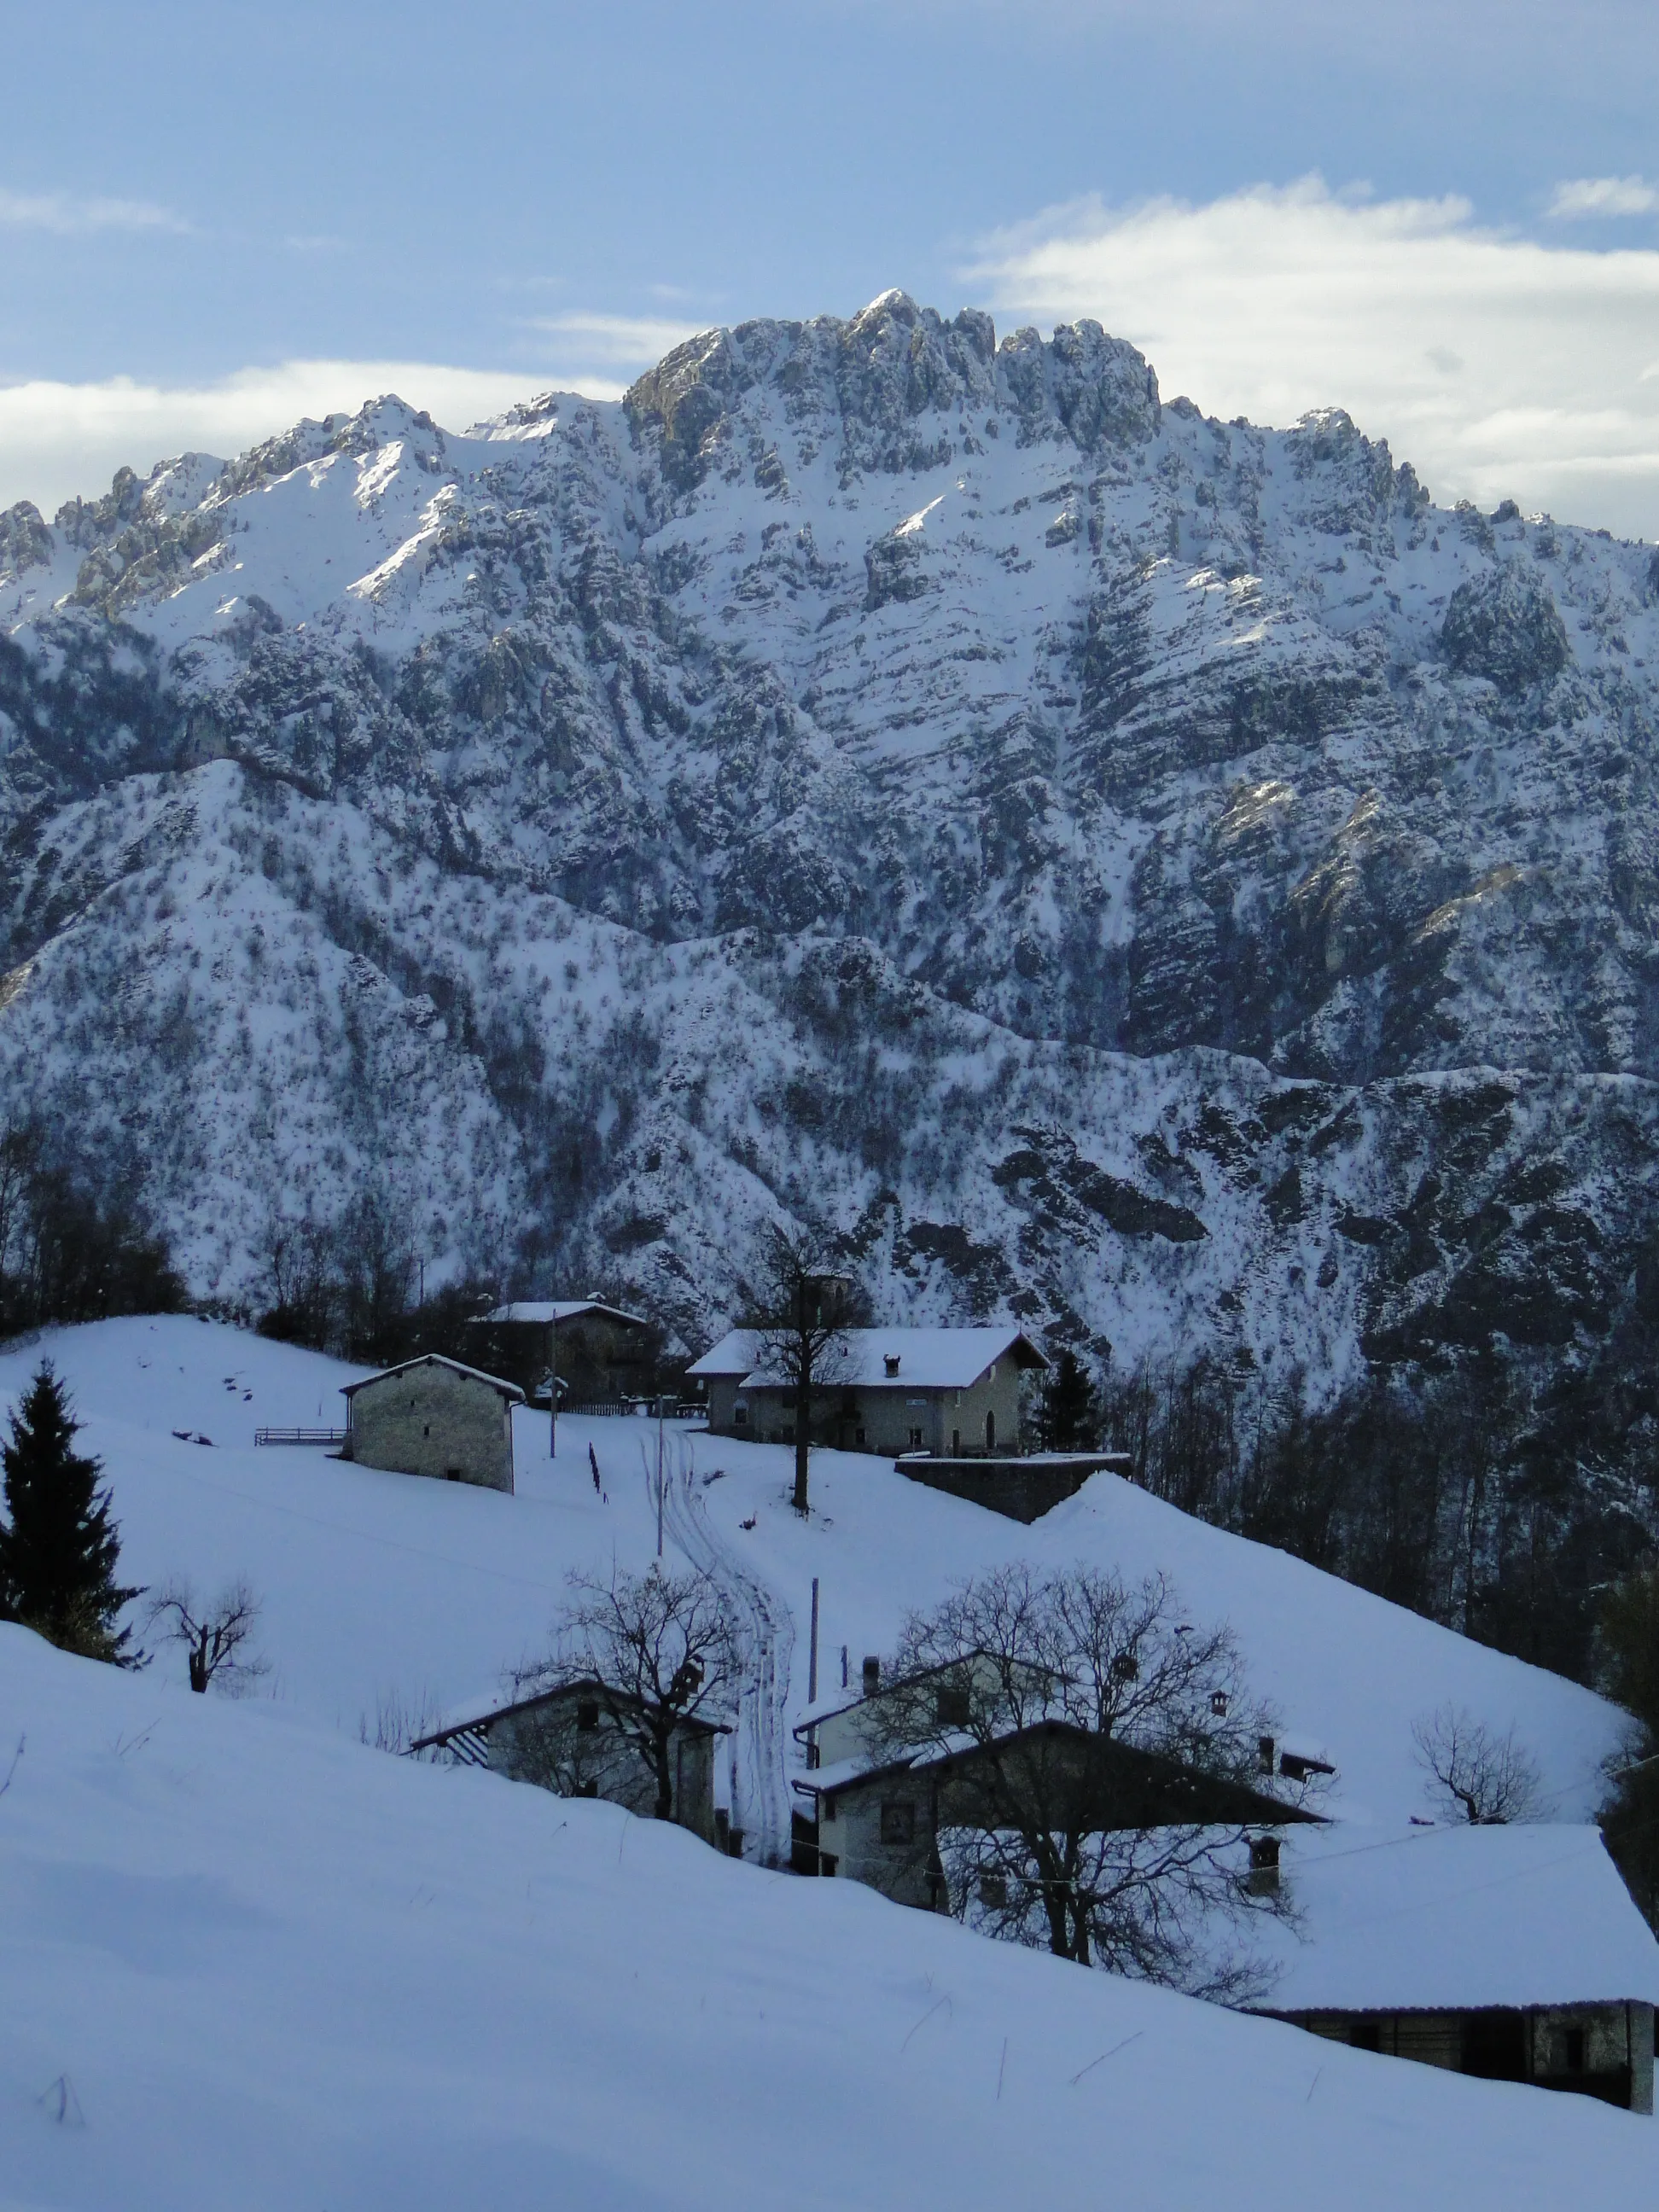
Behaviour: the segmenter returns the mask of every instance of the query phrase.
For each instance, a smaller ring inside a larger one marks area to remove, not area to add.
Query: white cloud
[[[1090,315],[1148,353],[1166,397],[1185,391],[1211,413],[1284,424],[1316,405],[1339,404],[1419,470],[1440,499],[1469,495],[1488,507],[1504,495],[1570,519],[1659,537],[1659,380],[1647,380],[1659,307],[1659,252],[1553,247],[1479,228],[1462,199],[1364,201],[1308,179],[1286,188],[1257,187],[1197,207],[1166,199],[1119,211],[1093,201],[1054,210],[985,240],[968,278],[1002,318],[1070,320]]]
[[[530,319],[526,326],[566,342],[560,350],[596,364],[652,367],[672,349],[709,326],[656,318],[630,318],[587,312],[571,312]]]
[[[1626,178],[1580,179],[1563,182],[1557,186],[1547,211],[1552,217],[1565,220],[1640,216],[1659,210],[1659,190],[1638,175]]]
[[[0,508],[27,497],[49,514],[67,496],[100,494],[124,463],[145,474],[155,460],[191,449],[231,456],[307,416],[358,409],[366,400],[392,391],[457,430],[556,384],[599,398],[620,396],[617,384],[592,378],[572,383],[541,373],[482,371],[408,362],[309,360],[243,371],[212,383],[192,386],[144,384],[123,376],[86,384],[40,380],[0,386]]]
[[[39,230],[61,235],[108,230],[128,232],[160,231],[182,234],[191,227],[166,209],[147,203],[115,198],[88,198],[58,191],[27,194],[0,188],[0,228]]]

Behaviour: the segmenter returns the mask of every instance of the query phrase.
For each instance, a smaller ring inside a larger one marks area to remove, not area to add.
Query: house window
[[[581,1699],[577,1705],[577,1727],[579,1731],[588,1732],[597,1730],[599,1724],[599,1706],[596,1699]]]
[[[988,1453],[995,1449],[995,1423],[994,1412],[988,1410],[985,1419],[985,1435],[986,1449]]]
[[[744,1406],[739,1405],[734,1408],[733,1418],[734,1425],[746,1425],[748,1421],[748,1408]]]
[[[938,1725],[948,1727],[967,1727],[971,1719],[971,1701],[969,1690],[966,1686],[956,1686],[942,1687],[938,1691],[936,1699],[936,1718]]]
[[[914,1449],[921,1448],[924,1438],[923,1429],[918,1426],[911,1426],[908,1431],[909,1447]]]
[[[910,1846],[915,1841],[915,1803],[911,1801],[883,1801],[880,1810],[880,1841],[884,1846]]]
[[[1565,2071],[1573,2074],[1583,2073],[1585,2067],[1586,2045],[1585,2031],[1581,2026],[1564,2029],[1562,2036],[1563,2067]]]
[[[784,1390],[780,1395],[780,1405],[784,1411],[793,1411],[797,1404],[797,1394],[792,1390]]]
[[[951,1433],[951,1453],[954,1457],[960,1455],[961,1444],[960,1430],[953,1430]]]

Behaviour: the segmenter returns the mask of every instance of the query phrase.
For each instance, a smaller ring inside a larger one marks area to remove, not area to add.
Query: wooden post
[[[817,1695],[819,1623],[819,1578],[814,1576],[811,1585],[811,1629],[809,1667],[809,1704],[816,1702]]]
[[[659,1561],[663,1556],[664,1540],[664,1487],[663,1399],[659,1394],[658,1400],[657,1478],[657,1557]]]
[[[558,1380],[556,1373],[556,1322],[550,1321],[547,1337],[550,1389],[550,1460],[555,1460],[556,1455],[556,1407]]]

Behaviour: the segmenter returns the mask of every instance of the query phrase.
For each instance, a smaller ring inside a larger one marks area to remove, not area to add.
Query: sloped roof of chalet
[[[598,1314],[627,1326],[641,1328],[649,1326],[646,1320],[596,1298],[578,1300],[518,1301],[501,1305],[468,1323],[469,1327],[493,1324],[554,1324],[585,1314]]]
[[[1299,1934],[1276,1923],[1263,1931],[1262,1944],[1280,1973],[1269,1995],[1254,2008],[1270,2012],[1450,2010],[1633,2002],[1659,2003],[1659,1948],[1593,1826],[1551,1823],[1421,1827],[1382,1834],[1345,1826],[1300,1830],[1282,1846],[1281,1872],[1299,1917]]]
[[[486,1732],[497,1722],[539,1707],[570,1699],[592,1697],[605,1686],[596,1680],[580,1680],[553,1686],[477,1711],[464,1708],[409,1746],[411,1752],[441,1747],[449,1738],[477,1730]],[[676,1725],[691,1733],[713,1735],[732,1733],[731,1723],[710,1719],[698,1713],[681,1715]],[[623,1692],[612,1690],[606,1693],[622,1705],[635,1706],[640,1702]]]
[[[1047,1367],[1045,1356],[1018,1327],[1005,1325],[972,1328],[875,1328],[847,1329],[845,1354],[823,1378],[826,1388],[904,1389],[963,1389],[970,1386],[998,1359],[1011,1353],[1021,1367]],[[761,1334],[751,1328],[732,1329],[686,1371],[691,1377],[736,1377],[756,1388],[784,1386],[784,1376],[767,1373],[761,1364]],[[886,1363],[890,1356],[898,1357],[898,1374],[888,1375]]]
[[[429,1353],[402,1362],[341,1388],[341,1394],[351,1397],[364,1389],[420,1367],[436,1366],[487,1384],[508,1400],[523,1403],[524,1393],[519,1387],[496,1376],[442,1355]]]
[[[853,1759],[794,1776],[792,1786],[807,1796],[842,1796],[890,1785],[896,1778],[956,1774],[957,1780],[970,1780],[974,1768],[986,1762],[992,1753],[1036,1744],[1039,1740],[1076,1745],[1088,1753],[1095,1785],[1109,1766],[1121,1778],[1113,1786],[1121,1794],[1126,1777],[1148,1794],[1148,1803],[1161,1796],[1158,1825],[1224,1822],[1267,1827],[1323,1825],[1322,1815],[1279,1799],[1266,1789],[1226,1777],[1212,1775],[1160,1753],[1085,1729],[1060,1717],[1048,1717],[982,1744],[969,1734],[951,1735],[945,1749],[931,1744],[866,1766]],[[1172,1796],[1177,1804],[1195,1791],[1210,1801],[1203,1809],[1184,1808],[1176,1815],[1167,1801]],[[1275,1990],[1274,2009],[1283,2008]]]

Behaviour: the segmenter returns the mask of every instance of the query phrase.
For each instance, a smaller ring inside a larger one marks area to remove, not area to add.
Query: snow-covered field
[[[113,1492],[131,1579],[249,1577],[264,1602],[260,1641],[273,1673],[243,1702],[190,1696],[172,1653],[137,1675],[91,1666],[0,1628],[0,1777],[23,1741],[0,1813],[0,2208],[154,2206],[593,2207],[951,2204],[1314,2205],[1554,2206],[1651,2185],[1654,2124],[1578,2100],[1445,2076],[998,1945],[844,1883],[808,1882],[721,1860],[683,1833],[477,1773],[394,1760],[354,1741],[383,1697],[451,1708],[493,1693],[503,1668],[543,1645],[570,1567],[642,1566],[656,1550],[650,1425],[567,1419],[550,1464],[544,1419],[525,1419],[515,1498],[356,1469],[308,1451],[253,1449],[254,1426],[336,1419],[340,1364],[187,1317],[58,1331],[0,1359],[0,1402],[47,1353],[67,1378]],[[1170,1573],[1195,1619],[1228,1618],[1289,1732],[1326,1744],[1340,1769],[1332,1810],[1394,1831],[1422,1805],[1410,1721],[1449,1697],[1520,1735],[1539,1759],[1554,1815],[1583,1818],[1617,1717],[1587,1692],[1464,1642],[1281,1556],[1205,1528],[1108,1477],[1030,1531],[904,1481],[879,1460],[816,1455],[811,1524],[788,1511],[786,1452],[669,1431],[665,1547],[720,1573],[773,1668],[774,1692],[745,1714],[739,1812],[763,1844],[781,1841],[787,1724],[805,1701],[811,1578],[822,1583],[822,1683],[890,1644],[902,1614],[960,1576],[1015,1554]]]
[[[246,1574],[264,1603],[259,1644],[273,1670],[261,1690],[290,1711],[353,1733],[392,1698],[407,1712],[447,1712],[489,1700],[508,1667],[544,1650],[569,1570],[643,1569],[656,1552],[656,1427],[641,1420],[564,1419],[551,1463],[544,1415],[517,1417],[518,1494],[509,1497],[352,1467],[316,1450],[253,1449],[256,1426],[343,1422],[339,1385],[361,1370],[222,1326],[179,1317],[115,1321],[61,1332],[0,1357],[0,1406],[9,1402],[42,1355],[56,1360],[87,1425],[82,1444],[103,1457],[122,1531],[124,1576],[150,1586],[182,1573],[203,1589]],[[778,1753],[807,1698],[811,1579],[820,1579],[820,1692],[837,1686],[843,1644],[854,1683],[864,1654],[890,1651],[906,1608],[927,1606],[957,1579],[1012,1558],[1168,1575],[1195,1621],[1232,1626],[1255,1687],[1277,1707],[1285,1735],[1323,1748],[1339,1769],[1330,1808],[1347,1820],[1397,1827],[1425,1808],[1410,1732],[1414,1719],[1451,1700],[1500,1731],[1511,1726],[1540,1765],[1549,1815],[1568,1820],[1592,1814],[1620,1717],[1584,1689],[1471,1643],[1286,1556],[1200,1524],[1112,1476],[1103,1476],[1029,1529],[908,1481],[876,1457],[814,1453],[811,1523],[790,1510],[791,1453],[672,1428],[666,1431],[665,1552],[671,1565],[692,1556],[726,1579],[776,1670],[771,1709],[746,1715],[747,1830],[762,1838],[785,1814],[778,1775],[754,1771],[767,1746]],[[606,1496],[592,1487],[589,1444],[599,1457]]]
[[[0,1628],[0,1717],[27,1744],[0,1811],[0,2198],[6,2212],[173,2212],[189,2208],[874,2208],[907,2203],[978,2208],[1297,2206],[1515,2208],[1644,2200],[1653,2175],[1654,2124],[1578,2100],[1443,2075],[990,1942],[846,1883],[802,1881],[723,1861],[681,1832],[479,1774],[403,1763],[314,1729],[272,1705],[198,1698],[155,1674],[125,1676],[53,1653],[21,1630]]]

